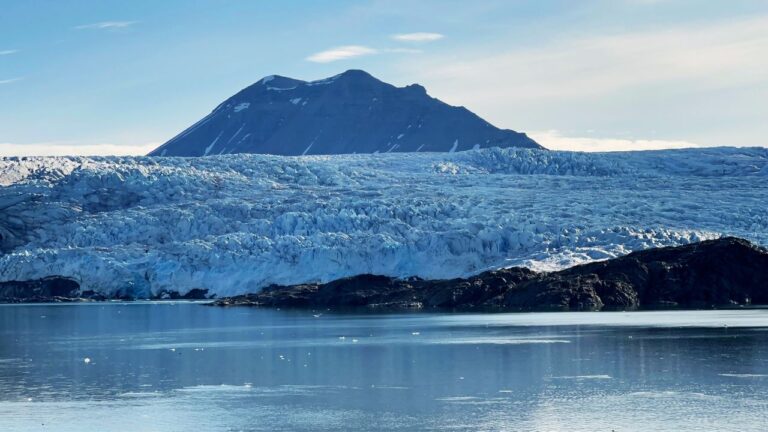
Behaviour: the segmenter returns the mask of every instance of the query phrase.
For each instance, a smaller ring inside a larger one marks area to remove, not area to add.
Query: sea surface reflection
[[[283,311],[240,308],[215,308],[193,303],[138,302],[65,305],[0,305],[0,431],[214,431],[379,430],[640,431],[765,431],[768,424],[768,310],[601,313],[454,314],[341,314],[313,311]]]

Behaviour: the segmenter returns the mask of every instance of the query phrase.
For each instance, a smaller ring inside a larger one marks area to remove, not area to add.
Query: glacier
[[[35,279],[53,275],[75,278],[83,288],[112,296],[150,297],[202,288],[217,296],[255,292],[267,285],[326,281],[355,274],[370,273],[402,277],[447,278],[470,275],[488,269],[520,265],[539,270],[554,270],[581,263],[611,258],[645,248],[682,244],[731,234],[768,246],[768,148],[716,148],[631,152],[587,153],[507,148],[491,148],[450,153],[402,153],[320,156],[221,155],[194,158],[154,157],[7,157],[0,160],[0,281]]]

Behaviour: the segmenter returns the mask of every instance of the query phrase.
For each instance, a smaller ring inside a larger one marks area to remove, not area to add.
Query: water
[[[0,306],[0,431],[267,431],[342,430],[679,431],[764,431],[768,422],[768,310],[610,313],[442,314],[362,315],[206,307],[191,303],[118,303],[114,304]]]

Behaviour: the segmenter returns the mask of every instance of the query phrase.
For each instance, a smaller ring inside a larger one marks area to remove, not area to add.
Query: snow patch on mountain
[[[484,141],[498,147],[541,148],[538,144],[523,133],[496,128],[462,107],[453,107],[429,96],[423,87],[416,85],[398,87],[382,82],[364,71],[350,70],[327,79],[309,82],[281,76],[269,76],[242,90],[219,105],[204,121],[196,123],[151,153],[155,156],[203,156],[220,153],[212,150],[204,151],[218,136],[227,149],[225,153],[248,153],[298,156],[302,154],[307,142],[316,141],[312,148],[312,154],[338,154],[400,152],[411,152],[424,143],[429,143],[428,151],[460,151],[472,149],[470,143]],[[398,141],[397,146],[391,145],[396,136]],[[419,125],[410,131],[411,124]]]
[[[248,102],[244,102],[237,104],[233,109],[233,110],[236,114],[237,113],[244,110],[249,108],[250,107],[250,103]]]
[[[196,158],[112,157],[0,158],[0,265],[0,281],[33,279],[53,275],[74,277],[86,290],[143,296],[169,290],[182,292],[203,287],[220,296],[256,291],[267,285],[322,281],[361,273],[438,278],[463,276],[502,266],[523,265],[538,269],[557,269],[585,262],[609,258],[651,247],[680,244],[731,234],[768,246],[768,149],[726,148],[610,153],[583,153],[493,148],[462,152],[288,157],[261,155],[230,155]]]

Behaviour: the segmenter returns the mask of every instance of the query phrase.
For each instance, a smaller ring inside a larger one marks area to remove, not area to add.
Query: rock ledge
[[[218,299],[210,304],[218,306],[233,306],[286,307],[320,309],[363,308],[379,310],[433,309],[464,310],[527,311],[539,310],[572,311],[729,307],[754,304],[768,304],[768,251],[739,238],[726,237],[719,239],[681,246],[652,249],[632,253],[623,257],[577,266],[557,272],[540,273],[517,267],[485,272],[472,277],[448,280],[401,279],[367,274],[337,280],[323,284],[305,284],[290,286],[271,286],[258,293]]]

